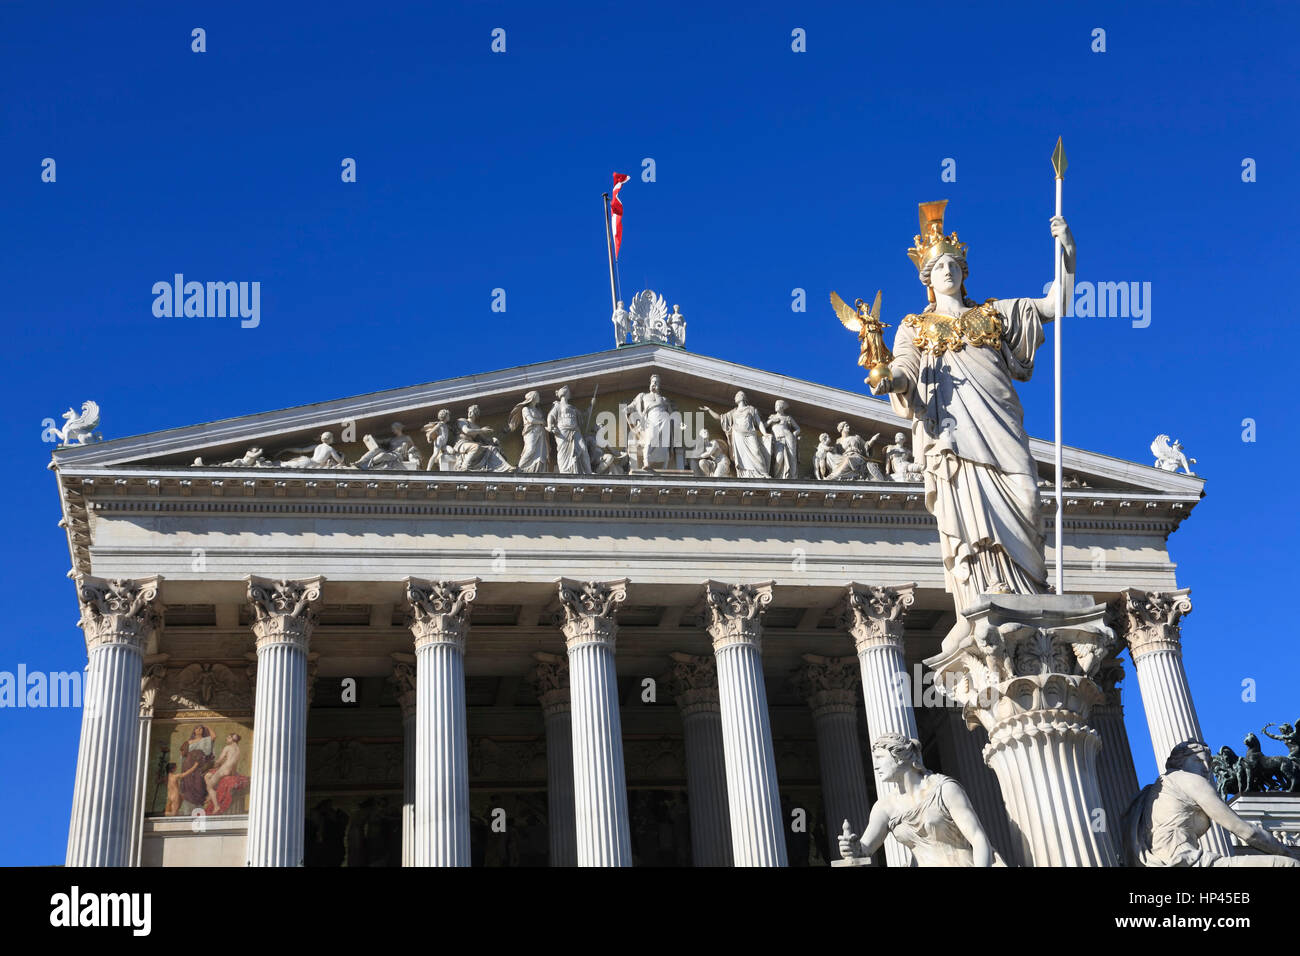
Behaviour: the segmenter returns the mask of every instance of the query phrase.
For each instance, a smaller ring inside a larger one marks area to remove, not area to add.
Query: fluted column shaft
[[[323,578],[279,582],[250,576],[248,580],[249,598],[255,617],[253,628],[256,640],[256,670],[253,749],[250,767],[248,835],[245,858],[248,866],[302,866],[304,856],[306,727],[308,708],[308,647],[317,618]]]
[[[547,812],[549,847],[549,865],[553,867],[572,867],[577,865],[577,847],[571,702],[567,658],[544,652],[536,652],[533,656],[538,663],[531,676],[543,713],[546,738],[547,770]]]
[[[884,733],[898,734],[920,742],[903,651],[904,621],[907,609],[914,603],[914,586],[892,587],[868,587],[850,584],[840,622],[853,638],[859,663],[869,740],[871,746]],[[885,838],[884,848],[887,866],[910,867],[913,855],[891,835]],[[897,784],[881,780],[877,774],[875,781],[877,797],[899,793]],[[851,828],[859,834],[865,831],[867,818],[850,819]],[[873,772],[877,758],[872,749]],[[838,830],[841,820],[833,820]]]
[[[626,580],[611,582],[578,582],[565,579],[557,583],[569,665],[577,859],[578,866],[632,866],[631,843],[621,725],[614,657],[617,630],[615,612],[626,598]]]
[[[393,654],[394,664],[392,678],[401,710],[403,733],[403,799],[401,819],[402,823],[402,867],[415,867],[416,824],[417,756],[417,698],[415,657],[405,654]]]
[[[963,786],[972,806],[995,850],[1007,857],[1013,844],[1007,811],[997,776],[984,761],[983,752],[988,743],[988,736],[982,727],[968,728],[960,707],[947,707],[947,732],[951,758],[951,768],[945,757],[944,772],[953,777]]]
[[[1119,682],[1123,679],[1123,666],[1117,658],[1110,658],[1103,666],[1097,680],[1106,698],[1093,707],[1091,722],[1101,738],[1101,749],[1098,760],[1098,773],[1103,803],[1107,816],[1107,825],[1117,830],[1122,827],[1123,815],[1140,789],[1129,740],[1125,726]]]
[[[772,584],[731,586],[709,582],[706,586],[709,626],[716,662],[734,865],[739,866],[787,866],[787,852],[761,654],[761,613],[774,596]]]
[[[672,653],[674,662],[670,683],[682,722],[686,762],[688,807],[690,816],[692,862],[695,867],[732,866],[733,860],[720,700],[718,691],[715,660],[711,657]]]
[[[1183,662],[1180,619],[1193,610],[1188,588],[1165,592],[1149,592],[1127,588],[1109,607],[1111,624],[1126,642],[1135,668],[1158,771],[1164,772],[1166,762],[1175,746],[1187,740],[1205,742],[1194,705]],[[1231,842],[1222,827],[1213,824],[1200,841],[1202,846],[1222,856],[1232,856]]]
[[[469,814],[468,736],[465,693],[464,652],[472,604],[477,592],[477,579],[453,582],[434,582],[408,578],[406,582],[416,660],[416,773],[414,866],[469,866],[471,862]]]
[[[547,748],[548,793],[547,797],[549,840],[549,864],[556,867],[572,867],[578,865],[573,752],[573,732],[569,690],[554,692],[542,702]]]
[[[89,661],[83,694],[83,715],[66,860],[68,866],[129,866],[132,862],[133,811],[137,805],[136,779],[139,761],[140,703],[143,652],[158,626],[161,607],[156,601],[161,578],[110,581],[83,575],[77,581],[82,614],[80,624],[86,636]]]

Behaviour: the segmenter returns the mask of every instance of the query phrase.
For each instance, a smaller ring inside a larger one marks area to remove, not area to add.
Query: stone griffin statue
[[[1300,867],[1300,852],[1281,843],[1263,828],[1245,821],[1226,804],[1212,781],[1209,766],[1210,750],[1202,741],[1188,740],[1175,746],[1166,762],[1164,775],[1142,790],[1129,807],[1124,818],[1124,833],[1129,866],[1145,867]],[[1265,855],[1223,857],[1202,847],[1198,842],[1214,822],[1218,823],[1245,843]]]
[[[82,404],[79,415],[71,407],[62,414],[64,425],[62,429],[54,429],[60,440],[60,446],[80,445],[102,440],[102,436],[95,431],[100,422],[100,411],[96,402],[88,400]]]
[[[1170,446],[1168,434],[1160,434],[1155,438],[1150,447],[1155,459],[1153,467],[1169,472],[1176,472],[1181,467],[1185,474],[1195,476],[1189,465],[1197,462],[1195,458],[1189,458],[1184,454],[1181,442],[1175,439]]]
[[[890,352],[874,341],[879,318],[860,305],[857,314],[863,348],[858,362],[871,368],[867,383],[875,395],[888,395],[893,410],[912,421],[913,448],[925,487],[925,505],[938,524],[946,585],[959,612],[987,593],[1043,594],[1048,588],[1038,510],[1038,469],[1031,452],[1014,383],[1031,379],[1036,349],[1044,340],[1044,325],[1056,320],[1055,287],[1043,298],[986,299],[981,305],[966,294],[967,244],[943,232],[946,200],[919,204],[921,230],[908,252],[930,301],[924,311],[903,317]],[[1051,219],[1051,233],[1063,242],[1065,299],[1071,301],[1077,249],[1065,219]]]

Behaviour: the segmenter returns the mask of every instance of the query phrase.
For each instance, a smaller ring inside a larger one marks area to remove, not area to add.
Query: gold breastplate
[[[989,299],[983,305],[972,308],[957,317],[935,312],[908,315],[903,320],[903,325],[909,325],[916,329],[915,344],[918,350],[940,356],[947,351],[959,351],[967,345],[997,348],[1002,343],[1002,319],[993,304],[995,300]]]

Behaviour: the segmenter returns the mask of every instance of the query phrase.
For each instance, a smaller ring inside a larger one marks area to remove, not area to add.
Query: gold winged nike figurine
[[[872,307],[868,310],[863,299],[855,299],[855,308],[849,305],[833,290],[830,294],[830,301],[843,325],[850,330],[858,333],[860,345],[859,365],[870,370],[866,382],[874,388],[888,374],[888,366],[893,360],[893,355],[883,342],[882,330],[890,326],[879,321],[882,296],[882,291],[877,291]]]

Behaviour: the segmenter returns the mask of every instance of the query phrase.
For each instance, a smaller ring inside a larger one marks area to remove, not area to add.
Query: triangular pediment
[[[841,420],[865,437],[881,434],[876,453],[899,432],[908,432],[910,425],[883,400],[660,345],[640,345],[302,406],[56,450],[55,463],[59,469],[197,470],[240,470],[234,463],[255,447],[280,470],[295,471],[289,464],[330,430],[337,450],[349,464],[367,453],[366,435],[386,440],[393,423],[401,423],[421,454],[421,471],[428,463],[428,448],[422,428],[446,408],[454,421],[465,416],[469,405],[479,405],[479,420],[500,436],[505,460],[517,462],[523,439],[506,429],[511,410],[530,391],[539,391],[544,409],[551,407],[557,388],[568,386],[575,406],[606,443],[616,444],[626,436],[613,423],[622,420],[621,410],[646,388],[651,374],[660,376],[661,390],[682,414],[684,435],[692,441],[701,423],[717,432],[701,405],[722,413],[730,408],[739,389],[765,418],[781,398],[800,427],[800,475],[809,476],[819,433],[834,433]],[[1199,496],[1202,480],[1066,446],[1064,454],[1065,472],[1095,489],[1135,489]],[[1054,454],[1051,442],[1031,438],[1031,449],[1045,476],[1050,474]]]

